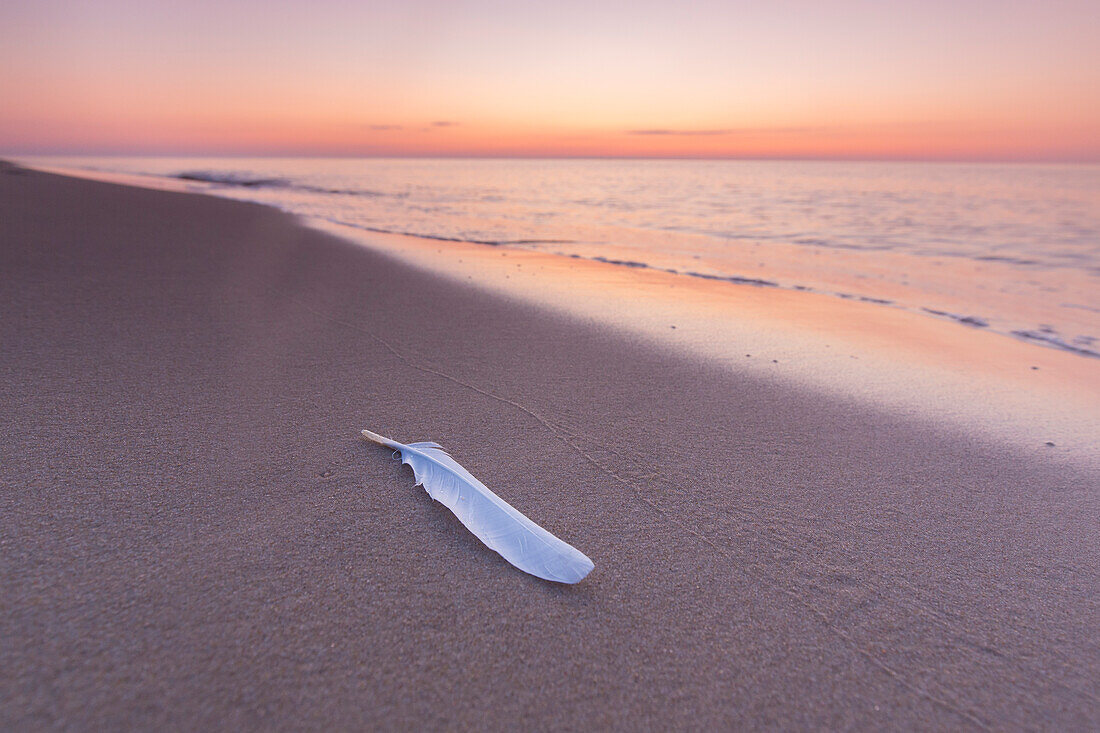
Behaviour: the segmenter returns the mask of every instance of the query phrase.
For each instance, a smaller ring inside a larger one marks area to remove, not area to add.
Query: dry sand
[[[1087,729],[1100,723],[1100,475],[986,443],[954,427],[888,415],[863,405],[671,355],[607,329],[487,294],[312,230],[269,208],[200,196],[144,190],[6,168],[0,171],[0,423],[0,728],[96,728],[509,727],[561,728],[856,727]],[[366,427],[401,440],[437,439],[498,494],[594,559],[597,569],[577,587],[553,585],[515,571],[412,484],[410,471],[357,436]]]

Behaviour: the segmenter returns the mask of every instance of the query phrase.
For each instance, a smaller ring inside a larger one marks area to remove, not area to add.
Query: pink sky
[[[63,153],[699,156],[1075,160],[1100,162],[1100,2],[961,2],[919,1],[763,2],[433,1],[374,2],[359,0],[267,1],[8,0],[0,5],[0,153]]]

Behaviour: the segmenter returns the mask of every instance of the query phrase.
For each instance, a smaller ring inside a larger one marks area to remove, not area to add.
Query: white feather
[[[546,580],[572,584],[581,581],[595,566],[587,556],[533,522],[494,493],[473,476],[433,441],[403,444],[364,429],[362,435],[372,441],[400,452],[403,463],[412,467],[417,485],[423,485],[429,495],[449,508],[464,525],[483,542],[517,568]]]

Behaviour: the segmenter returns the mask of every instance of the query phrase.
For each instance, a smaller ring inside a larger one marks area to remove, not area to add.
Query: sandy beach
[[[1090,729],[1100,721],[1100,475],[1091,467],[998,443],[961,428],[742,370],[719,367],[688,348],[677,354],[636,335],[427,272],[392,256],[306,227],[272,208],[203,196],[128,187],[0,167],[0,422],[0,727],[7,729],[597,728]],[[413,484],[411,472],[357,435],[364,427],[403,441],[437,440],[499,495],[593,559],[596,570],[577,586],[552,585],[514,570]]]

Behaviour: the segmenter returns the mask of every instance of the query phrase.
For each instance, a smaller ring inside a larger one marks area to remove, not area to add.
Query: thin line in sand
[[[486,390],[432,367],[426,366],[407,356],[390,343],[362,325],[331,317],[299,301],[298,306],[312,313],[320,319],[361,332],[381,345],[398,359],[413,369],[440,377],[469,390],[517,409],[535,420],[554,436],[600,471],[611,477],[634,495],[635,499],[649,507],[664,519],[732,561],[737,560],[724,547],[702,533],[684,524],[644,497],[638,487],[625,479],[612,469],[604,465],[582,448],[571,441],[549,421],[531,409],[511,399]],[[904,688],[961,717],[984,730],[990,730],[990,726],[975,713],[908,680],[898,671],[862,647],[847,633],[837,626],[819,609],[803,600],[799,594],[752,567],[741,565],[742,569],[759,581],[767,583],[790,598],[820,621],[825,628],[843,641],[853,650]]]

